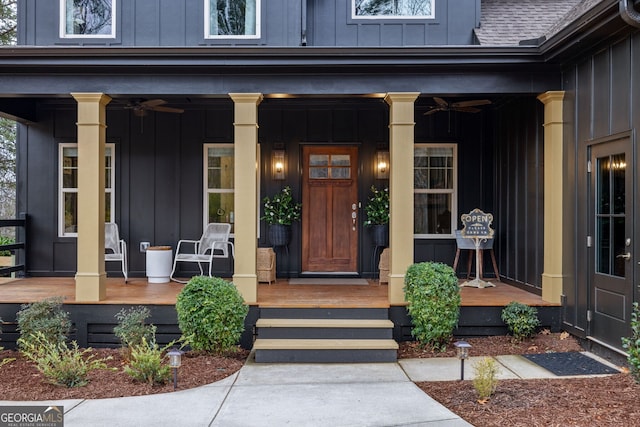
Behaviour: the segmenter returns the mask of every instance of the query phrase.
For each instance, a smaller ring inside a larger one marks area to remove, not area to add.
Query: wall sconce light
[[[286,180],[285,161],[285,150],[272,150],[272,176],[274,180]]]
[[[166,354],[169,358],[169,366],[173,369],[174,391],[177,387],[177,382],[178,378],[177,373],[178,368],[181,366],[181,357],[183,352],[174,348]]]
[[[376,166],[375,171],[376,179],[389,179],[390,159],[389,151],[376,151]]]
[[[457,356],[461,362],[461,380],[464,380],[464,360],[469,357],[469,351],[472,346],[465,341],[458,341],[454,343],[457,351]]]

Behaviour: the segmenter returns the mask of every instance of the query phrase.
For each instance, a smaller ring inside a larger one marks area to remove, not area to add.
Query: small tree
[[[454,271],[450,266],[440,263],[426,262],[411,265],[408,269],[405,276],[405,297],[408,302],[408,310],[413,323],[412,333],[422,345],[430,345],[436,349],[444,350],[458,322],[459,314],[460,298],[458,280]]]
[[[244,329],[244,321],[248,311],[248,307],[234,284],[217,277],[196,276],[189,281],[178,295],[176,305],[179,325],[185,340],[193,350],[201,350],[220,354],[235,348]]]

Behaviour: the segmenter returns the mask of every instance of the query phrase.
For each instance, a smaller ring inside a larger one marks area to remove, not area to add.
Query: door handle
[[[628,252],[624,254],[617,255],[616,258],[622,258],[626,260],[630,260],[631,256],[630,252]]]

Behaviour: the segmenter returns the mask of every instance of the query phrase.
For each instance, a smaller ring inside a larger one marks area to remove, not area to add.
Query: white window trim
[[[453,189],[418,189],[414,188],[414,194],[418,193],[423,194],[452,194],[451,205],[451,234],[414,234],[414,239],[448,239],[455,238],[455,230],[457,229],[458,219],[458,155],[457,151],[458,145],[455,143],[416,143],[413,147],[425,147],[452,148],[453,154]]]
[[[228,194],[235,194],[235,180],[234,183],[234,188],[228,189],[210,189],[208,186],[208,152],[209,148],[232,148],[234,151],[234,164],[235,162],[235,151],[234,144],[230,143],[224,143],[220,144],[214,143],[203,144],[203,230],[206,229],[208,223],[209,201],[209,194],[213,193]],[[235,233],[231,233],[230,236],[233,237]]]
[[[78,143],[60,143],[58,147],[58,237],[77,237],[78,233],[68,232],[65,231],[65,212],[64,197],[65,193],[77,193],[78,189],[71,188],[67,189],[63,188],[63,169],[64,148],[78,148]],[[115,178],[116,173],[115,156],[115,143],[106,143],[105,148],[111,149],[111,180],[109,189],[105,182],[105,193],[111,193],[110,204],[111,220],[115,221]]]
[[[356,11],[355,0],[351,0],[351,18],[355,20],[422,20],[429,19],[431,20],[435,19],[435,0],[430,0],[432,4],[431,9],[431,15],[410,16],[400,15],[362,15],[356,15]]]
[[[208,223],[208,203],[209,199],[208,195],[210,191],[208,187],[208,149],[215,147],[230,147],[234,148],[234,163],[235,161],[235,148],[233,143],[205,143],[203,146],[203,230],[205,229]],[[257,218],[257,238],[260,239],[260,157],[261,159],[259,143],[257,146],[256,170],[257,206],[257,210],[256,214]],[[222,193],[235,193],[235,184],[233,189],[227,189],[218,192]],[[230,233],[230,237],[234,237],[234,233]]]
[[[60,0],[60,11],[59,15],[60,17],[59,29],[60,33],[60,38],[69,39],[77,38],[78,39],[84,39],[88,38],[93,39],[112,39],[116,37],[116,0],[111,0],[112,5],[111,16],[111,34],[67,34],[66,29],[66,0]]]
[[[230,39],[261,39],[261,4],[262,0],[256,0],[256,35],[213,35],[209,33],[210,25],[210,0],[204,0],[204,39],[211,39],[219,40]]]

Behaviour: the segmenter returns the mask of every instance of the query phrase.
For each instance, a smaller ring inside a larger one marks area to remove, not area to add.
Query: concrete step
[[[259,338],[254,342],[255,360],[259,363],[363,363],[396,362],[398,345],[394,340],[390,339],[269,339]]]
[[[391,339],[393,335],[393,321],[380,319],[322,319],[266,319],[260,318],[256,324],[258,338],[275,339]]]
[[[260,307],[260,318],[268,319],[287,318],[310,319],[380,319],[389,319],[389,308],[332,308],[310,307],[306,308],[298,307]]]

